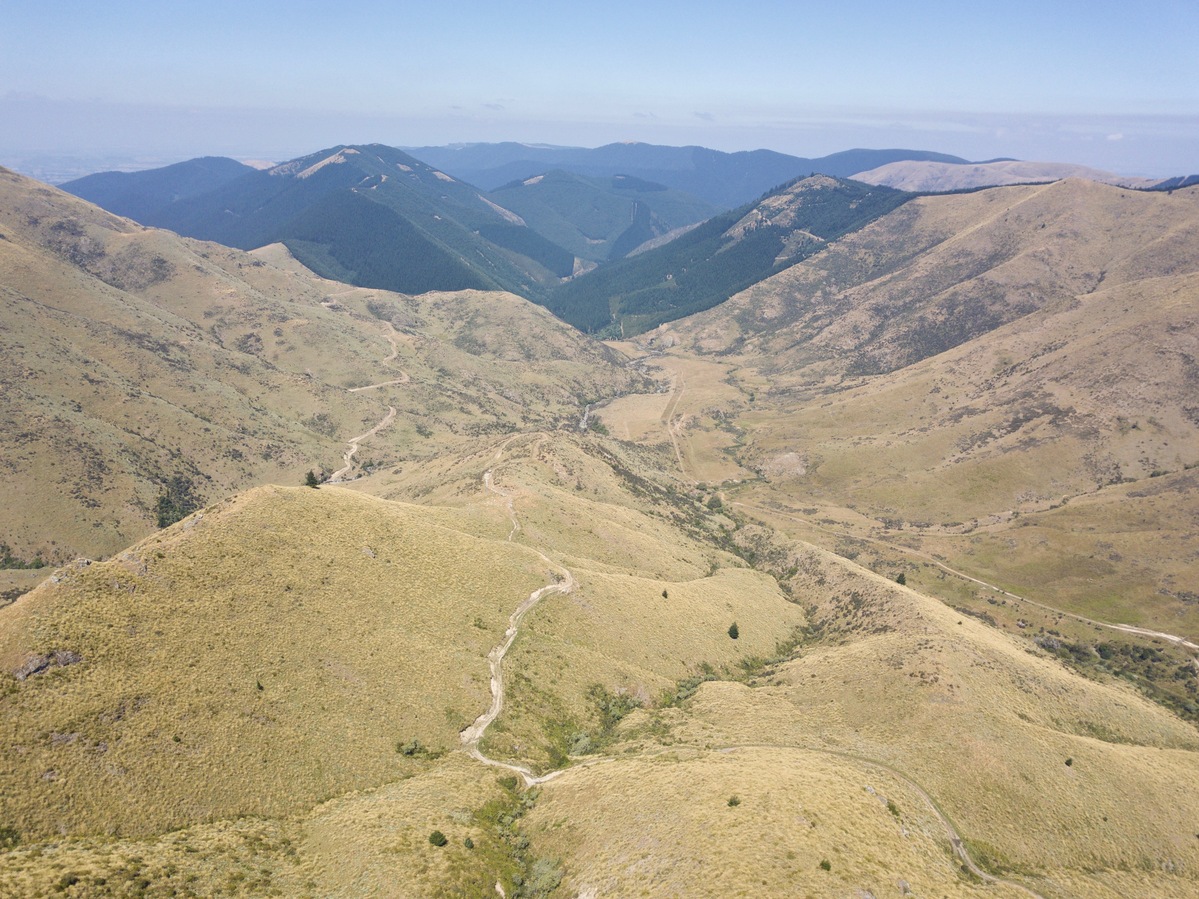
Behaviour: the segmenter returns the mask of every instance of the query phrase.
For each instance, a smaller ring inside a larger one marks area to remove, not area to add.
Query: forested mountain
[[[599,263],[621,258],[646,242],[706,219],[718,211],[714,206],[682,192],[628,175],[593,177],[555,170],[502,186],[488,194],[489,199],[521,216],[530,228],[584,260]]]
[[[62,189],[112,212],[139,221],[148,221],[157,217],[171,204],[210,192],[255,171],[252,167],[225,157],[202,157],[159,168],[136,172],[100,172],[59,185]]]
[[[713,218],[671,242],[631,258],[621,260],[554,289],[544,303],[558,315],[582,330],[631,335],[719,304],[736,293],[819,251],[829,242],[896,208],[912,196],[895,190],[821,176],[796,180],[752,203]]]
[[[189,194],[138,219],[141,223],[246,250],[281,241],[302,261],[320,274],[357,285],[415,293],[433,289],[511,289],[529,297],[573,270],[574,256],[529,230],[517,216],[486,200],[479,191],[391,147],[373,145],[335,147],[261,171],[249,171],[206,192]]]

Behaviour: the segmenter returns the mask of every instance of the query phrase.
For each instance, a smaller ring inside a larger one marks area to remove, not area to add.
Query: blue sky
[[[208,153],[281,159],[337,143],[375,141],[399,145],[509,140],[591,146],[621,140],[703,145],[725,150],[768,148],[809,157],[861,145],[932,149],[977,159],[1003,156],[1083,163],[1124,172],[1166,175],[1199,171],[1199,20],[1192,2],[1012,2],[980,6],[958,2],[721,3],[623,2],[589,5],[541,2],[412,4],[364,2],[103,2],[0,0],[0,161],[25,154],[123,154],[179,159]]]

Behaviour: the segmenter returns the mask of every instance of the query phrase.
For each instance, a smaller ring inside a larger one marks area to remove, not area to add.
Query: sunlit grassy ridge
[[[1085,681],[983,624],[878,577],[824,567],[825,587],[808,595],[816,600],[812,628],[824,638],[746,687],[734,684],[705,684],[672,734],[693,745],[775,744],[815,748],[883,762],[910,777],[930,793],[995,872],[1043,875],[1064,868],[1080,873],[1171,871],[1193,879],[1199,867],[1199,852],[1191,825],[1199,809],[1186,785],[1199,776],[1199,734],[1126,686]]]
[[[522,807],[521,798],[499,783],[494,773],[460,756],[452,756],[433,767],[377,789],[351,793],[282,820],[249,818],[198,825],[141,840],[88,838],[18,848],[4,854],[0,869],[0,894],[16,896],[280,896],[317,897],[368,895],[397,895],[423,897],[495,895],[496,882],[511,890],[526,870],[505,839],[509,831],[498,820]],[[436,847],[427,839],[436,830],[446,835],[446,846]]]
[[[287,814],[329,796],[395,779],[404,769],[396,746],[414,740],[433,750],[456,747],[457,733],[487,705],[486,651],[500,639],[514,600],[546,582],[546,566],[535,554],[511,544],[478,539],[430,522],[421,510],[364,498],[338,489],[264,488],[187,521],[111,561],[72,571],[4,610],[2,659],[11,673],[32,657],[71,651],[80,661],[10,682],[4,700],[4,818],[19,819],[29,836],[55,832],[140,834],[238,814]]]
[[[567,896],[841,896],[868,890],[875,896],[902,895],[904,882],[914,895],[1023,896],[1013,888],[971,885],[944,850],[945,830],[923,800],[908,785],[882,770],[839,757],[791,749],[747,748],[732,752],[679,750],[655,757],[621,760],[572,773],[547,785],[527,824],[537,851],[568,860]]]

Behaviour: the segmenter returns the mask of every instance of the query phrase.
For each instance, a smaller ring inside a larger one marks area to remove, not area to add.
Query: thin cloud
[[[700,112],[698,111],[693,113],[695,117],[708,122],[715,122],[716,118],[712,113],[706,112]]]

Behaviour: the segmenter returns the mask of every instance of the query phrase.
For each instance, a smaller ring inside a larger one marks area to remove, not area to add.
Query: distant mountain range
[[[333,147],[262,171],[247,170],[204,191],[186,194],[138,219],[145,224],[247,250],[282,241],[301,262],[321,275],[356,285],[416,293],[437,289],[502,289],[533,297],[574,270],[574,256],[526,227],[519,217],[486,200],[478,190],[396,149],[379,145]],[[140,203],[144,184],[155,203],[166,193],[160,185],[166,169],[129,175],[127,196],[114,200],[107,181],[71,181],[63,189],[116,211]],[[191,168],[177,173],[195,181]]]
[[[592,149],[523,144],[510,142],[461,144],[438,147],[407,147],[405,151],[459,178],[489,190],[555,169],[596,177],[624,175],[658,183],[689,193],[714,205],[726,208],[736,207],[798,177],[818,173],[843,178],[896,161],[920,160],[950,163],[967,163],[960,157],[928,151],[904,149],[854,149],[816,158],[796,157],[768,150],[758,150],[729,153],[696,146],[674,147],[632,142],[611,144]]]
[[[207,157],[145,172],[96,174],[62,185],[70,193],[148,225],[246,250],[282,242],[298,261],[322,276],[357,286],[417,294],[433,290],[505,290],[538,302],[582,330],[627,336],[712,306],[820,250],[826,242],[853,232],[917,194],[1078,177],[1147,189],[1173,189],[1189,183],[1185,177],[1163,182],[1121,177],[1073,165],[998,160],[976,163],[939,153],[911,150],[850,150],[811,160],[763,150],[737,153],[626,142],[588,149],[504,143],[399,149],[382,145],[337,146],[259,171],[230,159]]]
[[[542,303],[582,329],[636,329],[707,307],[801,257],[830,237],[856,227],[899,202],[899,194],[845,187],[828,196],[872,198],[866,204],[819,209],[820,224],[793,209],[795,176],[815,167],[845,173],[892,158],[954,159],[920,151],[851,151],[815,161],[765,151],[731,154],[711,150],[628,144],[581,150],[510,145],[426,148],[430,156],[490,167],[484,183],[521,172],[488,193],[401,150],[380,145],[337,146],[260,171],[228,159],[204,158],[146,172],[97,174],[63,185],[63,189],[144,224],[246,250],[282,242],[300,262],[323,276],[351,284],[415,294],[432,290],[503,289]],[[673,243],[667,241],[719,213],[723,203],[749,195],[770,210],[753,214],[755,202],[746,202]],[[587,273],[664,242],[609,274]],[[756,223],[732,240],[725,233],[748,216]],[[551,159],[587,172],[544,167]],[[608,291],[617,291],[621,298],[612,308]],[[539,158],[519,159],[526,150]]]
[[[163,167],[136,172],[107,171],[89,175],[71,182],[67,190],[113,213],[145,223],[159,217],[171,204],[206,194],[255,171],[252,167],[225,157],[201,157]]]

